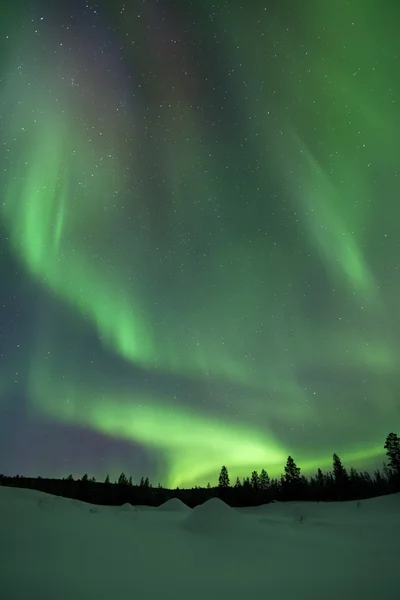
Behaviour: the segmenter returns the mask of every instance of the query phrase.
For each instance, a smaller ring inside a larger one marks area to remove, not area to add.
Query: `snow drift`
[[[176,498],[172,498],[167,501],[159,506],[159,510],[166,511],[171,511],[188,512],[192,510],[183,502],[180,499]]]
[[[197,533],[236,533],[243,532],[251,528],[252,523],[244,516],[238,513],[235,509],[230,507],[221,500],[217,498],[213,498],[198,506],[193,509],[184,522],[185,529]]]

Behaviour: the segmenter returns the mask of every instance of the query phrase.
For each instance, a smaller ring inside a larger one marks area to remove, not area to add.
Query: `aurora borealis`
[[[222,464],[227,464],[232,477],[263,468],[277,476],[290,453],[304,472],[330,468],[332,452],[337,452],[347,466],[370,469],[380,467],[384,458],[383,441],[399,424],[400,167],[399,162],[400,43],[397,30],[400,8],[393,2],[335,0],[332,4],[306,0],[292,9],[290,2],[249,3],[200,1],[191,3],[149,2],[61,2],[55,7],[18,8],[1,21],[0,129],[1,133],[0,472],[50,476],[91,474],[116,477],[121,471],[174,487],[215,482]]]

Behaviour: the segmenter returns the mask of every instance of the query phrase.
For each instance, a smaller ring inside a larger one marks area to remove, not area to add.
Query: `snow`
[[[172,498],[167,501],[161,505],[159,506],[159,510],[166,511],[172,511],[189,512],[191,509],[184,503],[179,499],[177,498]]]
[[[233,509],[215,498],[193,509],[183,509],[178,502],[169,501],[176,509],[140,507],[98,507],[29,490],[0,487],[0,600],[38,599],[45,600],[95,600],[129,598],[148,600],[159,598],[202,600],[241,600],[254,594],[269,600],[348,600],[377,600],[388,595],[397,597],[400,584],[400,494],[356,502],[334,503],[274,503],[258,507]]]
[[[182,524],[184,528],[198,534],[212,534],[236,536],[240,532],[243,534],[253,533],[256,528],[256,522],[252,519],[247,518],[246,515],[241,514],[235,509],[230,507],[218,498],[213,498],[200,505],[195,507]]]
[[[131,504],[130,503],[126,503],[119,507],[117,507],[116,512],[119,513],[127,513],[134,514],[138,512],[137,508]],[[83,504],[85,503],[80,503]]]

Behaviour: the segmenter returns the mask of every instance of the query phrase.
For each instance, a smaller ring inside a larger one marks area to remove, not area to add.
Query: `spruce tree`
[[[301,470],[295,463],[293,458],[289,455],[284,469],[285,473],[284,479],[287,484],[296,484],[300,483],[301,477],[300,479]]]
[[[270,484],[270,478],[268,474],[265,469],[262,469],[260,473],[260,489],[264,491],[265,491],[269,488]]]
[[[316,480],[318,485],[321,489],[324,487],[325,481],[325,477],[321,469],[319,467],[317,471]]]
[[[227,467],[226,466],[222,466],[219,477],[218,482],[218,487],[223,488],[228,488],[230,485],[230,481]]]
[[[259,476],[257,471],[253,471],[251,477],[251,485],[254,490],[256,490],[260,489],[260,481]]]
[[[362,475],[359,475],[356,469],[352,467],[351,466],[349,478],[352,483],[357,483],[360,478],[362,478]]]
[[[119,477],[118,480],[118,485],[122,486],[126,486],[128,484],[128,480],[125,474],[122,472]]]
[[[251,488],[251,484],[250,479],[249,477],[243,477],[242,482],[242,488],[246,488],[247,489]]]
[[[390,433],[387,437],[384,446],[388,460],[388,465],[391,475],[395,475],[400,477],[400,439],[396,433]]]
[[[343,483],[347,482],[348,478],[347,472],[341,461],[341,460],[338,455],[335,452],[333,455],[333,474],[335,481],[336,484],[342,485]]]
[[[236,488],[241,488],[242,486],[239,476],[237,476],[234,486]]]
[[[333,455],[333,492],[335,500],[342,500],[346,499],[349,495],[349,477],[346,470],[341,461],[341,460],[335,452]]]

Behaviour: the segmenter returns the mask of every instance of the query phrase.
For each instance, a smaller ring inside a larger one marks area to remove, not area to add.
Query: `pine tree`
[[[262,469],[260,473],[260,488],[262,491],[266,491],[269,488],[270,484],[270,478],[268,474],[265,469]]]
[[[254,490],[258,490],[260,487],[260,481],[259,476],[257,471],[253,471],[251,477],[251,485]]]
[[[388,460],[388,465],[391,475],[395,475],[400,476],[400,439],[396,433],[390,433],[387,437],[384,446]]]
[[[358,472],[352,466],[350,470],[349,478],[352,484],[357,484],[357,483],[362,476],[358,474]]]
[[[230,485],[230,481],[228,471],[226,467],[227,466],[222,466],[219,477],[218,482],[218,487],[223,488],[228,488]]]
[[[242,486],[239,476],[237,476],[234,486],[237,489],[242,487]]]
[[[246,489],[252,488],[251,487],[251,483],[249,477],[244,477],[242,480],[242,487]]]
[[[333,487],[331,488],[333,493],[333,498],[337,500],[343,500],[349,497],[350,492],[350,488],[349,484],[350,482],[348,474],[339,457],[335,452],[333,455]]]
[[[293,458],[289,455],[284,469],[285,473],[284,479],[286,484],[299,484],[301,480],[300,476],[301,470],[295,463]]]
[[[321,469],[319,468],[318,467],[316,478],[316,480],[318,484],[321,488],[323,488],[325,483],[325,477]]]
[[[109,475],[108,473],[105,479],[105,485],[109,485],[110,484],[110,480]]]
[[[90,480],[89,479],[87,474],[84,474],[81,480],[83,484],[84,483],[86,483]]]
[[[340,485],[348,481],[348,477],[347,472],[341,461],[339,457],[335,452],[333,455],[333,474],[335,482],[336,483]]]
[[[128,481],[126,475],[122,472],[119,477],[118,480],[118,485],[122,486],[126,486],[128,483]]]
[[[128,480],[128,484],[131,488],[133,486],[133,482],[132,477],[131,475]]]

